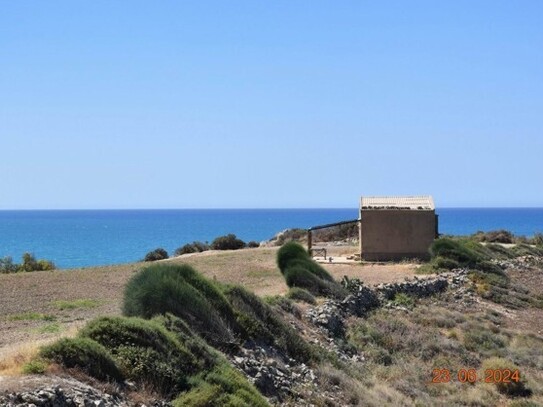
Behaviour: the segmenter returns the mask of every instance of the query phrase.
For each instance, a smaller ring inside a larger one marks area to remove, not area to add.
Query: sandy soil
[[[10,274],[0,275],[0,360],[11,354],[25,343],[44,343],[65,335],[73,335],[86,321],[101,315],[117,315],[121,313],[121,309],[124,286],[131,276],[147,264],[143,263],[42,272]],[[209,278],[216,279],[221,282],[241,284],[262,296],[282,294],[288,290],[275,263],[276,248],[258,248],[235,251],[212,251],[169,259],[167,262],[190,264]],[[396,282],[414,276],[416,266],[403,264],[377,265],[363,265],[358,264],[323,264],[336,279],[340,279],[344,275],[361,279],[370,285],[386,282]],[[91,306],[76,307],[72,309],[60,310],[57,301],[91,300]],[[24,316],[25,312],[43,314],[37,319],[30,319]]]

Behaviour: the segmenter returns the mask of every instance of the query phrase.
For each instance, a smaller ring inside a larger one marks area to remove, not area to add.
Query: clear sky
[[[438,206],[543,206],[543,1],[216,1],[16,1],[0,0],[0,209],[67,208],[171,208],[356,207],[360,195],[407,194],[432,194]]]

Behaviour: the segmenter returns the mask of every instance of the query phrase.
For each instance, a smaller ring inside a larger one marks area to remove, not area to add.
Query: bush
[[[40,271],[51,270],[55,269],[54,263],[50,261],[41,259],[37,261],[33,254],[29,253],[24,253],[22,257],[23,262],[19,267],[20,270],[25,272]]]
[[[151,320],[164,327],[176,337],[179,342],[185,346],[188,350],[199,362],[204,369],[208,369],[215,365],[220,359],[219,353],[211,347],[199,336],[192,331],[188,325],[181,319],[171,314],[168,314],[156,317]]]
[[[518,244],[514,246],[510,249],[513,254],[518,257],[521,256],[533,255],[531,256],[543,256],[543,248],[539,246],[534,247],[524,243],[520,244]]]
[[[329,296],[341,299],[348,295],[348,291],[338,284],[328,272],[311,258],[306,250],[299,244],[295,242],[289,242],[284,245],[278,250],[277,257],[277,263],[283,275],[288,286],[293,287],[303,288],[315,295]]]
[[[306,268],[297,266],[287,268],[285,275],[284,274],[286,283],[289,287],[294,287],[303,288],[315,295],[320,296],[333,297],[339,299],[343,299],[348,295],[348,291],[335,282],[331,282],[321,279]]]
[[[295,242],[288,242],[279,249],[277,253],[277,263],[283,275],[289,262],[293,260],[305,260],[310,259],[309,253],[299,244]]]
[[[39,270],[39,266],[38,263],[33,254],[27,252],[23,254],[22,258],[23,262],[22,261],[21,267],[22,271],[30,272]]]
[[[474,251],[466,247],[465,243],[448,238],[440,238],[433,242],[430,248],[430,253],[433,258],[440,257],[446,259],[452,260],[462,266],[469,266],[477,264],[482,258]]]
[[[409,295],[404,293],[396,293],[393,302],[394,305],[398,306],[402,306],[408,308],[412,308],[415,304],[414,298]]]
[[[124,381],[123,376],[106,348],[93,340],[86,338],[65,338],[59,340],[51,345],[47,346],[40,351],[40,356],[60,364],[68,368],[79,368],[90,376],[100,380],[107,380]]]
[[[241,249],[245,247],[245,242],[239,239],[233,234],[228,234],[228,235],[217,237],[211,244],[211,248],[215,250],[236,250]]]
[[[313,356],[312,350],[306,342],[298,334],[294,329],[284,322],[273,309],[254,294],[239,286],[227,286],[224,290],[226,296],[229,300],[237,315],[239,323],[242,325],[246,333],[245,339],[249,339],[269,345],[274,345],[286,352],[291,358],[304,361],[310,360]]]
[[[492,252],[493,256],[494,257],[500,259],[509,259],[514,257],[514,254],[507,248],[499,244],[491,243],[486,245],[486,248]]]
[[[260,243],[255,241],[251,241],[247,243],[247,247],[250,248],[256,248],[260,247]]]
[[[473,237],[476,241],[480,242],[499,243],[513,243],[515,239],[514,235],[510,231],[504,230],[495,230],[497,231],[481,232],[477,232]]]
[[[23,262],[20,264],[14,263],[11,257],[7,256],[0,260],[0,273],[12,273],[20,271],[30,272],[37,271],[42,271],[53,270],[56,268],[53,262],[48,260],[43,259],[37,260],[33,254],[29,253],[24,253],[22,257]]]
[[[533,236],[532,240],[533,244],[540,247],[543,247],[543,233],[537,233]]]
[[[495,354],[495,352],[507,346],[505,337],[499,334],[493,332],[485,328],[475,326],[464,333],[464,346],[469,350],[479,352],[485,354]]]
[[[180,255],[192,253],[197,253],[209,250],[209,245],[205,243],[197,241],[192,242],[194,243],[189,243],[175,250],[175,255]]]
[[[295,267],[300,267],[306,269],[319,278],[329,282],[333,282],[335,281],[331,275],[320,265],[309,257],[305,259],[297,259],[291,260],[288,264],[288,268]]]
[[[302,301],[312,305],[316,305],[316,300],[314,296],[308,291],[302,288],[296,287],[291,287],[286,295],[288,299],[289,298],[296,301]]]
[[[19,265],[15,263],[13,263],[13,261],[12,257],[7,256],[1,259],[0,260],[0,273],[13,273],[18,271],[19,267]]]
[[[80,337],[89,338],[99,343],[109,350],[113,358],[127,379],[133,380],[142,385],[150,385],[152,389],[166,396],[170,396],[188,388],[188,377],[202,370],[202,365],[173,334],[156,322],[135,318],[113,317],[103,317],[91,321],[80,333]]]
[[[158,248],[154,250],[147,253],[144,259],[144,261],[148,262],[167,259],[168,255],[167,251],[162,248]]]
[[[265,407],[269,406],[268,402],[259,393],[245,378],[242,374],[225,362],[223,362],[214,367],[211,371],[203,373],[191,380],[192,387],[190,391],[179,396],[173,403],[174,407],[188,406],[195,407],[219,407],[223,406],[240,407]]]
[[[460,267],[460,266],[459,262],[453,259],[445,257],[440,256],[436,256],[432,261],[434,268],[439,269],[443,269],[452,270]]]
[[[174,265],[158,264],[146,268],[134,276],[127,284],[125,290],[123,308],[124,314],[128,316],[139,316],[145,318],[151,318],[156,315],[170,313],[184,320],[193,330],[201,335],[207,340],[217,345],[228,344],[234,342],[234,336],[231,328],[235,330],[239,329],[231,306],[216,285],[199,274],[191,267],[187,265]]]
[[[39,358],[35,358],[27,363],[23,366],[22,371],[23,373],[28,375],[33,374],[43,374],[46,372],[47,368],[47,364],[43,359]]]

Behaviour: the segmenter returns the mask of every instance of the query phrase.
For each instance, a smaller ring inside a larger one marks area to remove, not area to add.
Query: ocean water
[[[145,253],[158,247],[163,247],[171,253],[183,244],[197,240],[211,242],[215,237],[232,232],[245,241],[269,239],[278,232],[287,228],[307,228],[311,226],[358,218],[357,208],[342,209],[262,209],[214,210],[112,210],[0,211],[0,257],[11,256],[18,262],[23,252],[32,252],[39,258],[52,259],[59,268],[68,268],[121,263],[136,261],[144,257]],[[529,236],[543,232],[543,208],[441,208],[436,211],[439,216],[439,233],[462,235],[473,233],[480,230],[508,229],[516,234]]]

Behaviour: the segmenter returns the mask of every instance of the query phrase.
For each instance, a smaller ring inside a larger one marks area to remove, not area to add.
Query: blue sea
[[[33,252],[36,257],[50,259],[60,268],[70,268],[122,263],[136,261],[144,257],[147,252],[162,246],[171,253],[178,247],[195,240],[211,242],[217,236],[233,233],[245,241],[255,240],[260,241],[269,239],[278,232],[287,228],[307,228],[311,226],[358,218],[357,208],[343,209],[271,209],[195,210],[50,210],[0,211],[0,257],[11,256],[18,262],[23,252]],[[480,230],[485,231],[507,229],[518,235],[530,236],[543,232],[543,208],[442,208],[437,210],[439,217],[439,232],[445,234],[466,235]]]

